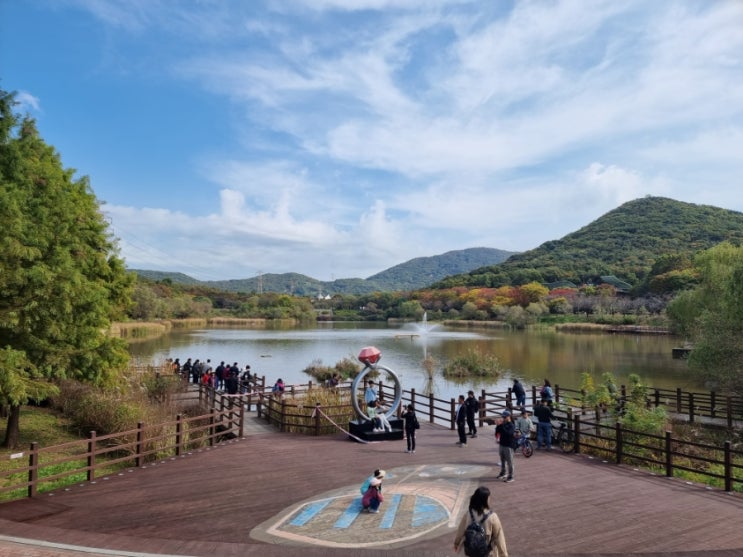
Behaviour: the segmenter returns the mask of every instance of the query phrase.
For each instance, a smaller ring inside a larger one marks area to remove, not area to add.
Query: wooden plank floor
[[[416,455],[404,453],[404,442],[388,442],[365,445],[351,442],[342,434],[317,438],[261,431],[225,445],[173,459],[49,495],[0,505],[0,555],[7,557],[68,557],[76,555],[133,555],[139,553],[199,556],[348,555],[348,549],[266,543],[250,536],[251,531],[297,503],[334,489],[355,489],[374,468],[392,469],[415,464],[448,464],[492,467],[477,482],[491,488],[495,510],[501,516],[511,556],[628,555],[634,554],[697,557],[743,556],[743,497],[643,472],[557,451],[538,451],[530,460],[517,455],[515,482],[508,484],[495,481],[497,456],[492,427],[486,425],[466,449],[455,446],[456,434],[444,428],[423,424],[419,434]],[[354,555],[452,555],[453,530],[445,527],[404,547],[387,547],[353,550]],[[97,548],[101,551],[69,549],[68,545]],[[43,540],[36,545],[27,540]]]

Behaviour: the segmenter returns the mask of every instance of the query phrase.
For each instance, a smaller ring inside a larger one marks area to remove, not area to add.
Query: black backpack
[[[491,551],[491,547],[483,526],[484,521],[493,513],[488,511],[479,522],[475,518],[471,508],[469,511],[471,520],[465,531],[464,538],[464,551],[466,556],[471,557],[487,557]]]

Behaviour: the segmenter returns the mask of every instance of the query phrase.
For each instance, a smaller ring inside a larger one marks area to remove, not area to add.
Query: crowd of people
[[[186,382],[205,385],[227,394],[250,393],[255,385],[257,376],[251,371],[251,366],[247,364],[242,368],[237,362],[230,364],[222,361],[214,368],[210,359],[189,358],[181,364],[180,358],[176,358],[168,361],[173,373],[179,376]],[[282,381],[281,392],[283,393],[284,386]]]

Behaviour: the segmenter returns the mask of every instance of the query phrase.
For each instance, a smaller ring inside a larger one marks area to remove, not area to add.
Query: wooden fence
[[[139,423],[135,429],[103,435],[90,431],[88,438],[59,445],[41,447],[36,443],[31,443],[28,452],[11,455],[12,460],[25,461],[24,465],[3,472],[0,476],[0,500],[17,498],[23,494],[31,498],[38,493],[82,481],[93,482],[98,478],[130,467],[140,467],[147,463],[165,458],[182,456],[186,452],[204,446],[212,446],[230,434],[242,436],[245,416],[245,405],[234,401],[221,409],[212,408],[199,415],[193,416],[177,415],[175,419],[167,422],[150,425]]]
[[[266,388],[265,379],[256,376],[242,386],[240,395],[227,395],[203,385],[178,395],[183,404],[197,401],[203,412],[190,418],[179,414],[174,420],[154,425],[138,424],[136,429],[99,436],[93,430],[87,439],[49,447],[40,447],[33,442],[27,453],[18,453],[10,458],[25,459],[25,465],[0,473],[0,499],[32,497],[38,493],[81,481],[91,481],[116,471],[164,458],[177,457],[192,449],[217,443],[229,435],[244,436],[245,411],[255,408],[258,417],[272,424],[279,430],[319,435],[336,431],[336,425],[328,422],[314,406],[307,408],[302,401],[311,390],[321,388],[313,383],[288,386],[282,397],[275,396]],[[586,410],[565,404],[569,400],[578,400],[580,392],[555,386],[555,398],[561,409],[556,412],[570,424],[576,438],[575,451],[596,454],[616,462],[643,463],[652,468],[661,467],[666,475],[673,476],[675,471],[707,477],[721,484],[726,491],[743,490],[743,452],[734,448],[728,440],[721,447],[673,439],[669,431],[663,436],[641,433],[602,421],[600,412],[592,422]],[[743,404],[740,400],[708,394],[648,389],[648,404],[662,405],[691,421],[703,416],[730,428],[740,418]],[[454,417],[457,401],[452,398],[447,400],[412,390],[402,390],[402,404],[413,403],[420,421],[455,429]],[[514,407],[512,391],[489,393],[482,389],[480,396],[479,424],[492,423],[504,409]],[[354,416],[348,404],[319,407],[322,413],[343,429]],[[394,388],[379,382],[377,387],[381,399],[393,398]],[[343,385],[334,389],[351,397],[350,385]],[[537,392],[534,386],[530,394],[534,405],[537,401]]]

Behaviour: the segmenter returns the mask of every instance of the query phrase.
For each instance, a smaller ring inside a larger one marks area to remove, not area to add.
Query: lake
[[[159,363],[169,358],[211,359],[214,368],[221,360],[230,363],[237,361],[241,367],[250,364],[252,371],[265,376],[269,385],[281,376],[287,384],[306,383],[312,378],[301,371],[316,361],[331,366],[343,358],[355,358],[364,346],[375,346],[383,352],[380,363],[398,373],[404,388],[424,392],[432,389],[436,396],[447,399],[471,389],[477,392],[481,389],[505,391],[517,376],[525,385],[540,384],[546,376],[552,383],[579,389],[582,372],[590,372],[597,382],[604,371],[613,372],[618,384],[626,383],[630,373],[637,373],[648,386],[699,391],[706,390],[702,382],[689,374],[684,360],[673,359],[671,349],[681,341],[668,335],[635,335],[596,333],[561,333],[550,331],[463,330],[423,324],[349,323],[322,323],[310,328],[264,329],[210,328],[176,332],[154,339],[135,342],[130,345],[131,356],[140,362]],[[464,383],[444,380],[440,370],[446,362],[473,349],[496,355],[506,371],[498,381],[473,381]],[[434,381],[431,385],[421,362],[428,354],[438,363]]]

